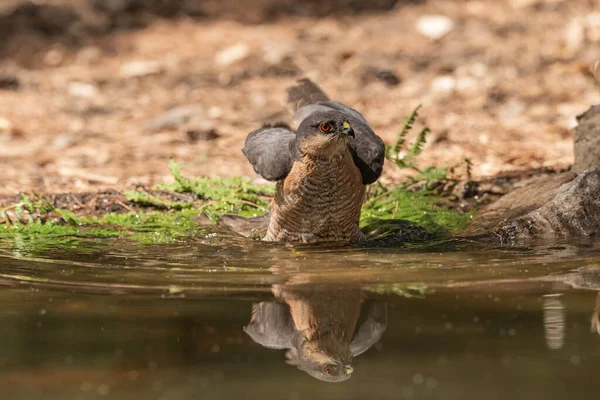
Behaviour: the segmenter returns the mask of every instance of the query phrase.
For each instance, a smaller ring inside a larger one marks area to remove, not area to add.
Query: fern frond
[[[399,154],[406,140],[406,137],[418,117],[418,112],[422,105],[423,104],[419,104],[412,112],[409,116],[405,118],[402,129],[398,136],[397,140],[393,148],[393,153]]]
[[[427,138],[426,137],[430,130],[428,127],[424,127],[419,133],[416,140],[409,151],[406,158],[411,159],[421,154],[422,150],[423,147],[426,142]]]
[[[467,181],[470,182],[472,181],[472,162],[469,157],[464,159],[466,165],[466,169]]]

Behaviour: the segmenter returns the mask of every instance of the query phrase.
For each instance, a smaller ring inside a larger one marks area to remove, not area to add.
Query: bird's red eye
[[[328,375],[332,373],[334,371],[334,367],[333,366],[328,364],[323,367],[323,372]]]
[[[333,130],[333,126],[329,123],[324,122],[326,123],[320,123],[319,129],[324,133],[328,133],[332,131]]]

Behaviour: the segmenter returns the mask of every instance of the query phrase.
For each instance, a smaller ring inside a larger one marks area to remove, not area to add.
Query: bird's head
[[[315,112],[311,114],[301,122],[297,130],[298,149],[304,154],[315,156],[332,156],[346,151],[348,138],[354,136],[354,131],[348,121],[348,116],[341,111],[333,111]]]
[[[329,382],[342,382],[350,378],[353,371],[351,364],[353,358],[348,345],[349,344],[332,337],[328,337],[315,340],[307,340],[304,338],[286,353],[287,363],[296,366],[313,377],[322,381]]]

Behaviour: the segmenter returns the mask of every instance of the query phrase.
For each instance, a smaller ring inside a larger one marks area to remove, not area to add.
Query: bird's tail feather
[[[294,113],[300,108],[308,104],[325,101],[329,101],[328,97],[320,87],[307,78],[298,80],[297,84],[289,88],[288,89],[288,105]]]

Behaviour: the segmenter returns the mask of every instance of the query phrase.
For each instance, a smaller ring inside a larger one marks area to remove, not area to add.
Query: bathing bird
[[[380,177],[383,168],[385,149],[384,143],[375,133],[365,118],[357,111],[341,103],[330,100],[323,90],[308,79],[303,79],[288,89],[288,105],[294,114],[294,122],[298,127],[295,131],[285,124],[267,125],[250,133],[247,137],[242,151],[253,167],[256,173],[267,180],[277,182],[275,195],[271,205],[271,214],[265,240],[298,243],[333,242],[356,243],[365,239],[358,226],[365,194],[365,185],[373,183]]]

